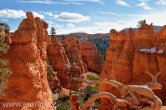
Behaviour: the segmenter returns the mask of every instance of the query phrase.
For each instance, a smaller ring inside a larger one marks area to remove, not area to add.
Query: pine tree
[[[54,27],[52,27],[50,33],[53,38],[56,34],[56,31]]]
[[[140,20],[137,25],[138,28],[142,27],[144,23],[145,25],[146,21],[147,20]]]
[[[4,55],[7,51],[9,49],[9,45],[6,43],[5,42],[5,36],[2,36],[1,33],[3,31],[5,31],[5,33],[9,33],[10,29],[8,25],[9,24],[4,23],[0,23],[0,83],[4,81],[5,81],[6,76],[10,75],[9,74],[9,70],[10,71],[6,66],[8,62],[6,60],[2,59],[1,60],[2,55]]]
[[[4,33],[9,33],[10,32],[10,28],[8,24],[6,23],[0,22],[0,31],[4,30],[6,32]]]

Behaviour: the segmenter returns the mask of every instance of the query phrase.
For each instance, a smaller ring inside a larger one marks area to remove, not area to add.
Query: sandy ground
[[[162,107],[162,109],[160,110],[166,110],[166,106]]]

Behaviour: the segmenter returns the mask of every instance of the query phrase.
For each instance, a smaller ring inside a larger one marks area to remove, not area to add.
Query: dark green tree
[[[6,78],[9,74],[10,70],[6,67],[7,63],[7,61],[3,59],[1,59],[1,56],[5,54],[9,48],[9,46],[6,42],[5,44],[5,36],[1,36],[3,35],[1,34],[4,30],[6,35],[7,34],[8,34],[10,30],[10,26],[9,28],[8,24],[4,23],[0,23],[0,83],[4,81],[5,81]]]
[[[50,33],[53,38],[56,34],[56,29],[53,27],[52,26]]]
[[[0,26],[1,32],[3,28],[5,31],[5,33],[9,33],[10,32],[10,28],[8,24],[6,23],[0,22]]]
[[[137,25],[138,28],[142,27],[144,23],[145,25],[146,21],[147,20],[140,20]]]

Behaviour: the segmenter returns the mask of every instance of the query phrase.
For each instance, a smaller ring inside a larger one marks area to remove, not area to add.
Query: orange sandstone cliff
[[[151,78],[144,72],[150,72],[154,74],[159,71],[161,74],[158,79],[158,82],[162,84],[164,88],[160,91],[156,91],[157,95],[162,99],[163,103],[166,103],[166,90],[165,86],[166,86],[165,80],[166,70],[165,66],[166,62],[166,31],[166,26],[163,27],[160,32],[156,33],[152,25],[147,25],[145,21],[144,21],[143,25],[135,32],[131,29],[127,31],[116,32],[115,30],[111,30],[110,33],[111,40],[110,42],[110,46],[107,50],[106,56],[106,60],[104,68],[102,72],[101,77],[112,79],[114,79],[121,82],[125,84],[143,84],[149,81],[151,81]],[[109,85],[104,84],[100,84],[99,91],[108,91],[118,95],[118,94],[117,90]],[[111,106],[110,108],[109,103],[106,99],[101,102],[100,110],[108,109],[111,110]]]
[[[80,67],[82,73],[85,73],[85,69],[86,71],[84,64],[84,62],[83,62],[80,50],[80,48],[79,43],[80,45],[79,41],[73,38],[68,38],[70,39],[66,39],[62,41],[61,41],[63,45],[67,45],[67,49],[65,46],[67,56],[71,64],[74,63],[76,63],[78,67]]]
[[[70,45],[70,43],[66,41],[63,41],[63,45],[61,42],[54,38],[51,39],[51,44],[49,45],[47,50],[48,52],[48,58],[51,66],[53,67],[54,71],[57,71],[57,75],[60,80],[62,87],[70,89],[75,89],[79,87],[74,80],[73,80],[70,78],[77,77],[81,77],[82,74],[85,73],[84,66],[81,58],[80,55],[76,42],[75,43]],[[73,48],[69,47],[72,46]],[[73,61],[70,61],[71,59]],[[71,54],[72,52],[72,56]],[[69,59],[70,57],[70,60]]]
[[[0,102],[15,103],[20,103],[19,107],[15,106],[11,107],[4,107],[0,104],[0,110],[27,110],[31,109],[36,110],[53,110],[52,105],[51,107],[52,101],[51,93],[50,91],[47,79],[46,57],[46,49],[49,41],[48,36],[47,30],[48,26],[44,21],[39,18],[34,18],[31,12],[27,12],[27,18],[24,19],[20,24],[18,28],[13,34],[11,38],[12,40],[8,53],[3,57],[9,61],[8,68],[10,68],[11,72],[10,76],[7,80],[4,90],[4,95],[0,97]]]
[[[83,60],[86,64],[89,71],[93,72],[100,73],[100,72],[102,69],[104,63],[102,59],[97,50],[96,46],[94,44],[86,43],[82,43],[81,45],[80,43],[80,47],[81,55]]]

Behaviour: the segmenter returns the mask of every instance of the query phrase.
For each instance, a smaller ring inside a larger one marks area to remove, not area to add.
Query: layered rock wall
[[[4,96],[0,97],[1,104],[4,103],[20,103],[20,106],[6,107],[2,105],[0,105],[0,109],[3,110],[27,110],[31,109],[36,110],[53,110],[52,106],[52,102],[51,91],[50,91],[47,79],[46,57],[46,50],[49,39],[48,40],[48,35],[47,31],[48,25],[44,21],[39,18],[34,18],[31,12],[27,12],[27,18],[24,19],[20,24],[17,30],[13,33],[11,38],[12,40],[9,51],[8,52],[4,57],[5,60],[6,58],[9,62],[8,67],[11,71],[10,77],[7,79],[6,86],[4,93]],[[40,105],[42,104],[43,106]]]
[[[79,41],[73,38],[69,38],[71,39],[66,39],[63,41],[62,42],[63,45],[67,45],[68,46],[64,49],[66,49],[66,53],[69,60],[71,64],[74,63],[76,63],[78,67],[80,67],[82,73],[85,73],[85,69],[84,62],[83,62],[80,50]]]
[[[70,78],[77,77],[81,77],[82,74],[85,73],[84,67],[81,57],[80,59],[80,54],[77,46],[77,42],[75,42],[72,44],[66,41],[63,41],[63,43],[54,38],[51,39],[51,43],[48,47],[48,57],[50,64],[53,67],[54,71],[57,71],[58,78],[60,79],[60,84],[61,82],[62,87],[70,89],[74,89],[78,88],[76,83]],[[72,62],[70,61],[71,59],[72,61]],[[71,54],[72,52],[72,56]],[[70,47],[71,46],[73,47]]]
[[[158,82],[162,84],[163,86],[164,87],[166,86],[165,80],[166,70],[164,66],[166,62],[166,44],[165,40],[166,36],[166,27],[164,26],[159,33],[155,33],[152,25],[147,25],[145,21],[144,21],[143,25],[135,32],[131,29],[127,31],[116,32],[115,30],[111,30],[110,33],[111,41],[109,49],[107,51],[106,60],[104,68],[102,72],[101,77],[112,79],[114,79],[121,82],[125,84],[143,84],[149,81],[151,81],[151,78],[144,72],[150,72],[154,74],[159,71],[161,74],[158,79]],[[104,84],[100,84],[99,90],[102,91],[108,91],[118,95],[118,93],[115,88],[114,88],[109,85]],[[157,95],[161,98],[164,103],[166,103],[166,95],[165,97],[166,88],[165,88],[163,88],[160,92],[156,91]],[[101,102],[102,103],[100,109],[110,108],[105,104],[109,105],[106,100]]]
[[[100,73],[102,69],[104,63],[102,59],[97,50],[96,46],[93,44],[87,43],[83,43],[81,44],[80,45],[80,50],[83,61],[85,62],[89,71],[93,72]]]

